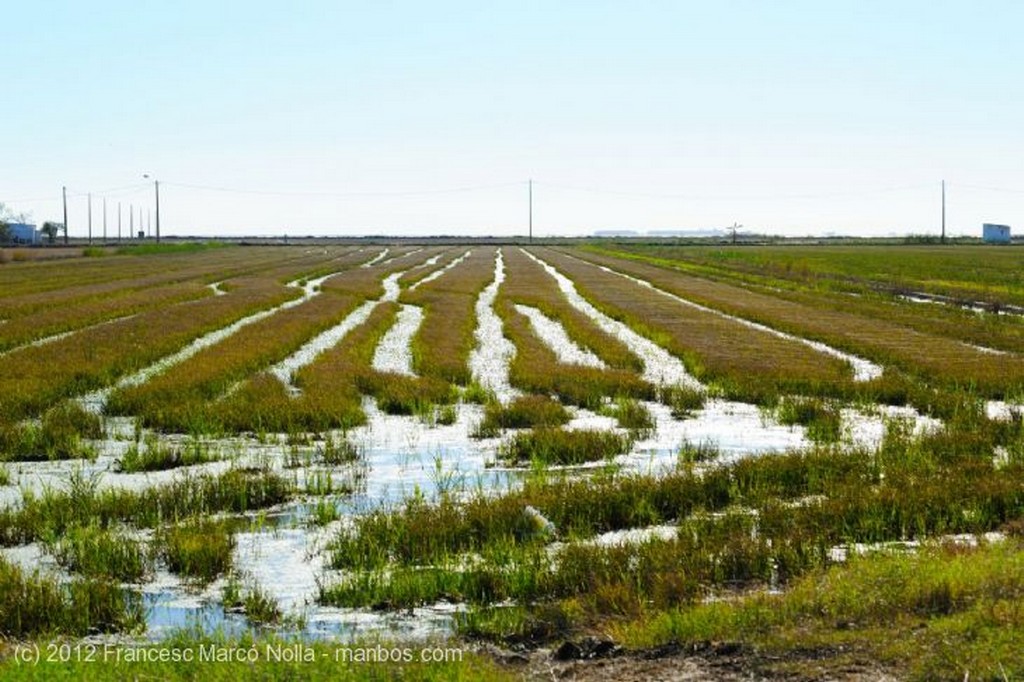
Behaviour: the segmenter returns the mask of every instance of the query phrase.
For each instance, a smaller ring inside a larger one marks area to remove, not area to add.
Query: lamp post
[[[159,181],[154,178],[155,202],[155,230],[156,242],[160,243],[160,204]],[[150,179],[150,174],[143,174],[143,179]]]

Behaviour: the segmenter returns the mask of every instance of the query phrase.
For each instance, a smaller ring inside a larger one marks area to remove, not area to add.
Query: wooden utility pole
[[[155,203],[156,225],[156,240],[158,244],[161,238],[160,227],[160,204],[159,181],[154,179],[155,191]]]
[[[103,203],[103,241],[105,246],[107,240],[107,200],[104,196]]]
[[[532,245],[532,222],[533,224],[532,215],[532,178],[528,182],[528,199],[529,211],[528,236],[528,240]]]
[[[68,243],[68,220],[67,207],[66,186],[62,186],[63,209],[64,231],[64,242],[66,246]]]
[[[87,207],[88,217],[87,221],[88,229],[88,238],[87,240],[88,244],[92,245],[92,222],[91,199],[91,193],[87,193]]]
[[[120,244],[122,237],[122,207],[121,202],[118,202],[118,223],[117,221],[118,229],[118,235],[117,239]]]
[[[942,199],[941,204],[941,243],[946,244],[946,204],[945,181],[943,180],[941,184],[942,189],[941,194]]]

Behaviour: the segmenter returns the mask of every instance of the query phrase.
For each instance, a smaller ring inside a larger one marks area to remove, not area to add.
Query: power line
[[[527,183],[523,181],[427,190],[362,192],[319,192],[247,189],[162,181],[163,184],[183,188],[231,193],[278,196],[325,197],[393,197],[457,193],[519,186]]]
[[[951,186],[976,190],[999,192],[1003,193],[1024,194],[1024,190],[1020,189],[1001,188],[958,183],[954,185],[953,183],[947,183]]]
[[[929,184],[906,185],[872,189],[868,190],[784,195],[780,194],[764,195],[704,195],[681,193],[657,193],[614,190],[602,188],[576,186],[534,181],[537,184],[564,190],[642,198],[675,199],[698,201],[763,201],[841,197],[852,197],[876,194],[921,189],[933,186]]]

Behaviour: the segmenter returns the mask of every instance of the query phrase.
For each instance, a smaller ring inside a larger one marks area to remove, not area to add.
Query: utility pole
[[[946,204],[945,181],[943,180],[941,184],[942,192],[941,190],[942,201],[941,224],[941,243],[946,244]]]
[[[68,224],[67,209],[66,186],[62,186],[63,209],[64,231],[64,242],[66,246],[68,243]]]
[[[133,239],[135,238],[134,217],[134,207],[131,203],[129,207],[130,225],[130,238]]]
[[[122,238],[122,207],[121,202],[118,202],[118,243],[120,243]]]
[[[107,200],[104,196],[103,203],[103,241],[105,246],[107,240]]]
[[[156,224],[156,238],[158,244],[160,241],[160,205],[159,182],[158,180],[154,180],[155,192],[155,202]]]
[[[532,215],[532,178],[528,182],[528,193],[529,215],[528,237],[528,241],[532,244],[532,226],[533,222]]]
[[[92,245],[92,222],[91,199],[91,193],[87,193],[87,206],[88,218],[87,222],[88,228],[88,244]]]

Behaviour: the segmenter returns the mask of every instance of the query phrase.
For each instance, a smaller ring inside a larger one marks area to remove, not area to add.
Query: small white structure
[[[985,243],[1008,244],[1011,242],[1011,233],[1010,226],[999,224],[983,223],[983,240]]]
[[[11,231],[11,238],[15,243],[26,244],[40,244],[40,234],[35,225],[22,223],[9,223],[9,227]]]

